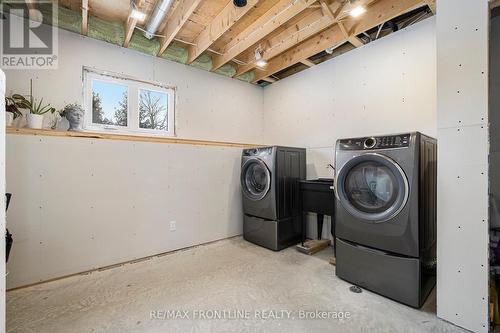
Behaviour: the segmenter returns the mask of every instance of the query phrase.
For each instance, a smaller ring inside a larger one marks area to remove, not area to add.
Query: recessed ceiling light
[[[135,19],[139,21],[144,21],[146,17],[146,14],[136,9],[133,9],[131,14],[131,18]]]
[[[268,64],[266,60],[264,59],[263,58],[261,52],[257,49],[255,52],[255,58],[256,62],[255,63],[257,67],[261,68],[265,68],[267,65]]]
[[[354,8],[349,12],[349,15],[354,18],[356,18],[360,16],[366,12],[366,8],[363,6],[358,6]]]
[[[268,63],[263,59],[259,59],[261,60],[256,61],[256,66],[260,68],[264,68],[266,67]]]

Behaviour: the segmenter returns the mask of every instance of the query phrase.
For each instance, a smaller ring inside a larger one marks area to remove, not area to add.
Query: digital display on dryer
[[[252,148],[243,150],[243,155],[246,156],[262,156],[271,155],[273,150],[273,147],[261,147],[259,148]]]
[[[410,142],[410,134],[404,134],[400,135],[385,136],[375,137],[369,137],[349,139],[339,140],[339,148],[342,150],[373,150],[380,149],[397,148],[408,147]]]

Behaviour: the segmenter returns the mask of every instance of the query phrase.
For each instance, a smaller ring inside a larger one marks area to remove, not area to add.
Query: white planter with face
[[[29,128],[36,129],[42,129],[44,116],[43,115],[33,114],[28,114],[27,117],[27,125]]]

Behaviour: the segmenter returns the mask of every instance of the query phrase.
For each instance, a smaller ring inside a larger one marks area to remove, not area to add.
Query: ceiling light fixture
[[[366,12],[366,8],[365,7],[360,5],[361,6],[354,7],[351,11],[350,9],[349,15],[354,18],[356,18],[360,16]]]
[[[139,21],[144,21],[146,17],[146,14],[136,9],[133,9],[131,13],[131,17]]]
[[[261,68],[265,68],[267,65],[268,64],[266,60],[264,59],[263,58],[261,53],[259,49],[256,49],[255,54],[255,63],[257,67]]]

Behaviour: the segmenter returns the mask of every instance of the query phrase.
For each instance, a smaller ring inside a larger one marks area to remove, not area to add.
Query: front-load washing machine
[[[302,212],[300,198],[299,180],[305,179],[306,173],[306,151],[302,148],[280,147],[273,146],[247,149],[243,150],[241,164],[241,179],[244,219],[243,235],[246,240],[273,250],[279,250],[297,243],[300,239],[302,223]]]
[[[335,214],[336,230],[337,261],[336,274],[346,280],[411,306],[420,307],[435,283],[436,243],[436,163],[437,147],[436,140],[415,131],[414,133],[338,140],[336,146],[336,176],[335,180],[336,208]]]

